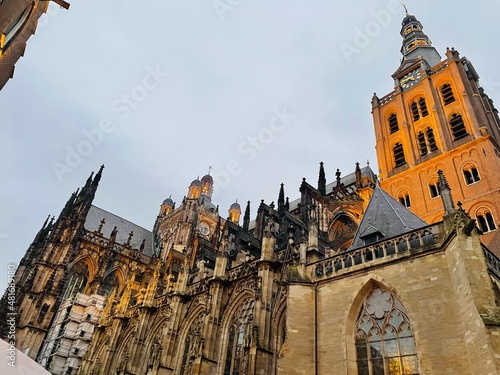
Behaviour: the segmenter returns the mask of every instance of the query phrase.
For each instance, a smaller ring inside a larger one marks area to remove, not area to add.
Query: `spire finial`
[[[406,7],[405,3],[401,2],[401,3],[405,10],[406,16],[410,15],[409,14],[409,13]]]
[[[208,174],[209,176],[212,168],[213,168],[210,164],[208,167]]]

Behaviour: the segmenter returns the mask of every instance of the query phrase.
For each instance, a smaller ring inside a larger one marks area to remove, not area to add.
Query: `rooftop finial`
[[[209,176],[212,168],[213,168],[210,164],[208,167],[208,174]]]
[[[406,16],[410,15],[409,14],[409,13],[406,7],[405,3],[401,2],[403,3],[401,3],[405,10]]]

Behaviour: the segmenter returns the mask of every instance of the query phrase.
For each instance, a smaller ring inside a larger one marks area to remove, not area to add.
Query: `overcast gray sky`
[[[0,264],[0,290],[5,290],[7,264],[18,263],[48,214],[57,216],[72,192],[83,185],[90,172],[106,165],[94,204],[151,230],[161,202],[170,195],[179,205],[192,179],[207,173],[209,164],[218,186],[213,200],[223,215],[236,198],[243,206],[250,199],[253,219],[261,198],[268,203],[277,199],[280,182],[285,184],[285,194],[295,200],[302,177],[316,185],[320,160],[324,162],[329,183],[338,167],[344,175],[353,172],[356,161],[366,166],[366,160],[377,171],[370,101],[374,91],[381,97],[393,90],[392,73],[399,67],[401,40],[399,33],[404,10],[398,1],[305,1],[278,0],[120,1],[72,0],[69,12],[51,3],[15,70],[15,75],[0,92],[1,157]],[[442,57],[449,46],[469,58],[481,76],[481,83],[498,106],[500,99],[499,47],[497,39],[500,4],[497,0],[468,1],[406,0],[407,9],[419,19]]]

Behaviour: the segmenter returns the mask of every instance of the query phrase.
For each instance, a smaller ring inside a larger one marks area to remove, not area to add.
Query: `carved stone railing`
[[[114,243],[112,249],[114,251],[121,254],[137,260],[143,263],[151,263],[151,257],[141,252],[137,249],[132,249],[131,247],[117,243]],[[94,232],[90,231],[84,229],[79,237],[87,241],[102,247],[109,247],[109,239],[105,238],[98,234]]]
[[[392,91],[392,92],[379,99],[380,106],[387,103],[395,98],[395,91]]]
[[[488,249],[484,247],[483,246],[483,251],[485,256],[488,269],[489,269],[498,280],[500,280],[500,259],[492,252]]]
[[[447,59],[438,64],[433,67],[428,74],[431,75],[435,74],[442,70],[448,66],[449,61]]]
[[[309,265],[313,267],[313,277],[320,278],[328,276],[346,269],[359,265],[374,262],[381,259],[399,255],[408,254],[417,250],[422,250],[427,247],[434,248],[430,246],[441,240],[441,234],[437,225],[432,225],[403,235],[357,249],[338,254]]]
[[[256,272],[258,268],[257,269],[257,264],[256,260],[248,263],[242,263],[242,264],[232,268],[229,271],[229,279],[230,281],[238,279],[246,276]]]
[[[188,285],[188,293],[189,295],[193,295],[201,293],[207,291],[209,287],[209,283],[206,279],[202,279],[202,280],[196,282],[190,285]]]

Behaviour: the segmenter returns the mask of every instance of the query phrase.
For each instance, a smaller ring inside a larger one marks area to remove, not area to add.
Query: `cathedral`
[[[58,217],[47,218],[27,250],[16,272],[16,347],[54,374],[203,375],[311,374],[382,375],[464,374],[489,375],[500,373],[500,241],[500,120],[493,104],[479,84],[479,77],[471,62],[451,47],[442,59],[415,16],[406,14],[402,22],[402,61],[392,76],[395,90],[381,97],[373,94],[372,107],[379,171],[354,163],[352,173],[342,175],[338,169],[334,181],[327,181],[323,162],[319,163],[318,182],[298,181],[298,198],[287,198],[282,184],[275,203],[259,202],[256,218],[250,216],[250,204],[233,203],[226,211],[211,201],[214,183],[211,174],[192,180],[180,204],[168,196],[160,205],[154,226],[150,231],[92,204],[100,181],[105,176],[104,165],[71,195]],[[7,291],[0,302],[0,315],[6,316],[9,307]],[[8,327],[2,326],[2,338],[8,336]]]

